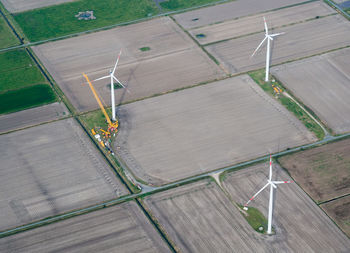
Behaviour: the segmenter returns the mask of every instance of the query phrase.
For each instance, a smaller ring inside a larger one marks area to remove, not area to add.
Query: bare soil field
[[[341,141],[340,141],[294,154],[279,158],[279,161],[284,168],[286,168],[291,175],[298,183],[315,201],[320,202],[326,201],[343,195],[350,194],[350,139],[346,139]]]
[[[134,100],[175,89],[223,77],[224,73],[170,18],[165,17],[151,20],[146,22],[135,24],[55,42],[48,43],[33,47],[34,51],[73,104],[80,111],[87,111],[99,108],[88,86],[82,84],[86,81],[82,77],[83,72],[87,73],[91,80],[107,75],[114,64],[120,49],[122,49],[122,54],[116,74],[119,80],[127,86],[130,93],[120,90],[116,90],[116,101],[120,103]],[[110,94],[109,81],[104,80],[93,83],[106,104],[110,104]],[[149,50],[144,51],[140,50],[149,46]]]
[[[331,217],[344,232],[345,233],[350,237],[350,211],[349,213],[350,207],[350,196],[346,196],[346,197],[341,198],[321,205],[322,209],[324,209],[327,214]]]
[[[300,22],[320,16],[324,16],[337,12],[326,4],[320,1],[316,1],[307,4],[299,5],[292,7],[245,17],[240,18],[224,22],[203,27],[195,28],[189,31],[193,37],[201,44],[206,44],[250,34],[264,31],[263,16],[267,19],[268,26],[272,32],[274,27],[279,27]],[[195,35],[202,35],[203,36],[197,36]]]
[[[275,38],[272,47],[272,64],[276,64],[309,56],[350,45],[350,23],[340,15],[335,15],[313,20],[281,28],[275,29],[274,32],[284,32],[286,33]],[[262,48],[258,54],[251,58],[253,52],[264,37],[263,31],[260,33],[210,45],[205,48],[232,73],[240,73],[261,68],[265,66],[266,54],[266,43]]]
[[[283,65],[272,68],[271,72],[297,97],[308,107],[329,127],[337,134],[345,133],[350,131],[350,105],[349,101],[350,93],[350,48],[340,50],[322,55]]]
[[[66,107],[63,103],[56,102],[54,103],[22,111],[10,114],[0,116],[0,133],[4,133],[10,131],[16,130],[40,124],[61,118],[70,115]]]
[[[146,197],[145,202],[167,233],[175,242],[181,252],[329,252],[345,252],[350,246],[350,241],[311,200],[295,183],[291,189],[287,189],[290,185],[278,188],[275,221],[277,234],[272,236],[263,235],[255,231],[248,223],[237,208],[216,184],[211,180],[204,180],[195,183]],[[225,182],[225,187],[227,187],[232,195],[232,200],[239,202],[246,201],[245,197],[253,194],[254,187],[248,181],[257,174],[264,176],[264,173],[257,172],[255,167],[253,171],[244,169],[240,175],[229,175]],[[266,211],[259,204],[258,209]],[[265,178],[259,178],[260,182]]]
[[[109,166],[93,145],[77,123],[72,119],[66,119],[7,134],[0,136],[0,224],[0,230],[3,230],[76,209],[102,202],[128,193],[123,185],[116,177]]]
[[[1,0],[1,1],[7,10],[13,13],[15,13],[29,10],[48,6],[52,5],[56,5],[62,3],[75,1],[77,0]]]
[[[115,141],[116,152],[136,176],[152,184],[160,184],[184,178],[268,154],[315,141],[317,139],[298,120],[276,101],[268,95],[247,75],[236,77],[144,100],[121,106],[117,111],[120,122],[119,133]]]
[[[186,29],[190,29],[196,27],[204,26],[237,18],[251,15],[264,12],[275,9],[301,3],[306,2],[305,0],[263,0],[265,1],[257,0],[237,0],[231,2],[210,7],[203,8],[192,11],[185,12],[180,14],[174,15],[174,17],[179,24]]]
[[[90,213],[28,231],[8,237],[0,239],[0,251],[4,253],[17,252],[33,252],[37,253],[44,252],[126,252],[170,252],[165,243],[157,232],[134,202],[130,202]]]
[[[275,193],[273,225],[277,235],[269,236],[262,247],[268,247],[263,252],[347,252],[350,247],[350,241],[335,225],[327,216],[307,195],[296,183],[278,185]],[[229,174],[224,181],[224,186],[228,191],[233,199],[238,203],[243,204],[258,190],[265,185],[268,178],[269,168],[268,162],[261,164]],[[259,209],[267,218],[269,195],[269,190],[265,189],[252,201],[250,205]],[[290,178],[279,166],[273,165],[273,180],[290,180]]]

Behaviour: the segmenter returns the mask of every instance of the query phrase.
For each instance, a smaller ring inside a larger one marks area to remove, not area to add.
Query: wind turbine
[[[116,121],[116,117],[115,102],[114,85],[114,80],[120,84],[123,88],[126,88],[115,76],[114,74],[116,70],[121,54],[122,51],[120,50],[119,54],[114,67],[113,70],[111,68],[110,73],[108,76],[106,76],[93,80],[96,81],[108,78],[110,78],[111,86],[111,93],[112,111],[112,121]],[[129,92],[128,89],[127,91]]]
[[[267,45],[266,62],[266,67],[265,82],[268,82],[269,80],[269,75],[270,57],[271,53],[270,52],[270,41],[273,41],[273,37],[284,34],[284,32],[281,33],[271,34],[268,33],[268,29],[265,17],[263,17],[264,21],[265,31],[265,37],[261,42],[253,53],[251,57],[253,57],[263,44],[265,41],[266,39],[267,41]]]
[[[272,158],[270,154],[270,166],[269,179],[267,179],[267,184],[260,189],[252,198],[250,198],[244,206],[244,210],[248,210],[247,205],[261,192],[267,187],[270,186],[270,197],[269,202],[268,221],[268,228],[267,233],[270,234],[272,233],[272,224],[273,204],[273,192],[274,188],[277,189],[277,184],[292,183],[289,181],[272,181]]]

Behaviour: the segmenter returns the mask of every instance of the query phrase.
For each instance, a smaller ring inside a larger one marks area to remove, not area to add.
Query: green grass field
[[[254,230],[260,233],[266,233],[267,229],[267,226],[268,222],[264,215],[256,208],[252,207],[248,207],[248,210],[243,213],[242,214],[247,221],[252,227]],[[242,209],[243,211],[243,207],[242,205],[237,205]]]
[[[15,19],[19,24],[30,41],[37,41],[76,33],[120,23],[130,21],[155,15],[160,13],[153,0],[81,0],[68,3],[37,9],[16,14],[13,15]],[[90,10],[94,11],[95,20],[78,20],[75,16],[80,11],[87,11]]]
[[[9,113],[53,102],[57,99],[51,87],[47,83],[43,75],[24,49],[16,50],[0,53],[0,114]]]
[[[277,98],[278,101],[297,117],[309,130],[315,134],[318,139],[324,139],[325,134],[321,127],[302,109],[298,106],[295,102],[281,94],[276,97],[272,85],[271,81],[266,83],[264,80],[265,76],[265,70],[257,70],[259,71],[250,72],[249,74],[251,77],[264,91]],[[274,85],[284,90],[284,88],[277,80]]]
[[[9,113],[42,105],[50,103],[55,101],[56,99],[55,95],[51,88],[48,84],[40,84],[16,90],[9,91],[4,93],[0,93],[0,114]]]
[[[12,32],[2,16],[0,16],[0,48],[5,48],[13,46],[18,45],[20,44],[18,40]]]
[[[11,90],[19,89],[27,86],[31,86],[34,84],[45,83],[45,79],[33,62],[24,50],[20,49],[21,50],[10,51],[0,54],[0,93]]]
[[[11,90],[18,89],[36,84],[45,83],[45,80],[43,76],[39,70],[36,66],[31,66],[33,67],[26,68],[22,68],[9,71],[2,73],[0,71],[0,93],[3,92]]]
[[[221,1],[219,0],[170,0],[162,2],[160,4],[161,8],[162,6],[163,11],[172,11],[184,9],[188,8],[193,7],[204,5],[209,3],[213,3]],[[229,1],[231,0],[227,0]]]
[[[33,64],[33,62],[29,57],[25,50],[21,49],[17,50],[9,51],[2,53],[0,53],[0,73],[3,73],[7,71],[16,69],[20,68],[31,67]]]

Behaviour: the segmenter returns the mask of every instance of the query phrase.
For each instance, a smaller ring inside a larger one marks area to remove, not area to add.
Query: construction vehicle
[[[106,119],[108,124],[108,131],[109,133],[113,132],[117,132],[118,125],[118,121],[112,122],[105,109],[94,87],[85,73],[83,73],[83,75],[87,81],[92,92],[98,104]]]

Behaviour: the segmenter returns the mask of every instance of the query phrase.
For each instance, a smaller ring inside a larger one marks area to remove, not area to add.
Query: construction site
[[[4,40],[0,39],[0,161],[0,252],[15,252],[350,252],[350,246],[350,157],[350,103],[347,98],[350,90],[349,48],[350,44],[350,11],[343,2],[328,0],[197,0],[193,1],[177,0],[78,0],[23,1],[15,0],[0,0],[0,27],[4,32]]]

